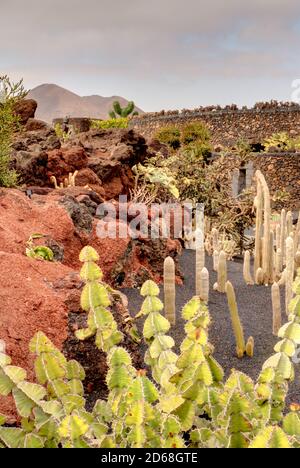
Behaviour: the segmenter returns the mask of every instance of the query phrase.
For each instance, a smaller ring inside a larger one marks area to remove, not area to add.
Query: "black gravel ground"
[[[228,262],[228,278],[232,283],[235,289],[240,316],[243,325],[246,341],[249,336],[253,336],[255,341],[255,349],[253,358],[244,357],[243,359],[238,359],[235,354],[235,341],[232,329],[230,316],[228,308],[226,294],[221,294],[213,290],[213,285],[216,281],[217,275],[212,269],[212,257],[206,257],[206,266],[210,273],[210,292],[209,309],[213,322],[210,329],[210,341],[215,347],[214,356],[222,366],[227,377],[233,368],[246,373],[254,379],[257,377],[265,360],[274,353],[273,348],[278,340],[272,333],[272,319],[271,288],[264,286],[247,286],[243,280],[242,267],[242,261]],[[181,268],[185,278],[183,286],[177,286],[176,291],[177,318],[175,327],[169,332],[176,341],[177,351],[184,336],[184,322],[181,317],[181,310],[185,303],[192,298],[195,293],[195,251],[185,250],[180,260]],[[139,311],[142,300],[138,289],[124,289],[123,292],[128,296],[130,312],[134,315]],[[290,385],[288,402],[300,402],[300,363],[295,368],[296,374],[295,381]],[[283,290],[282,292],[282,310],[284,305]],[[287,320],[284,313],[283,323]],[[163,298],[162,289],[161,286],[161,298]]]

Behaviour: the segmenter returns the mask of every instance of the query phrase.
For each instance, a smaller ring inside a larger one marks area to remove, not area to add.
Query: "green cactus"
[[[129,101],[127,105],[128,106],[126,106],[122,108],[119,101],[114,101],[113,105],[113,109],[109,113],[110,118],[112,119],[116,119],[119,117],[123,118],[127,118],[130,115],[134,116],[138,115],[138,112],[134,111],[135,105],[133,101]]]
[[[123,338],[123,334],[117,329],[117,325],[112,314],[108,308],[111,303],[107,288],[101,281],[103,276],[102,272],[95,262],[100,259],[97,253],[92,247],[86,247],[81,251],[80,260],[83,264],[80,274],[81,278],[85,283],[81,296],[81,308],[88,313],[87,328],[77,330],[75,334],[79,340],[84,340],[96,335],[96,344],[99,349],[105,352],[109,351],[112,347],[120,343]]]
[[[236,351],[239,358],[243,357],[246,349],[243,330],[241,322],[239,316],[238,308],[234,289],[230,281],[227,281],[226,286],[226,291],[229,310],[230,312],[233,329],[236,341]]]

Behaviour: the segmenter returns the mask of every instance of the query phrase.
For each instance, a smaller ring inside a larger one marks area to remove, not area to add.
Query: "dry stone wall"
[[[146,137],[153,137],[158,130],[162,127],[170,125],[175,125],[179,127],[191,122],[200,121],[204,122],[211,131],[213,144],[217,145],[230,146],[234,145],[239,138],[243,138],[254,144],[262,143],[266,138],[277,132],[286,131],[292,136],[300,136],[300,106],[292,103],[282,104],[274,103],[276,104],[268,103],[251,109],[245,108],[239,109],[235,106],[229,106],[229,108],[222,109],[218,107],[191,111],[184,110],[180,112],[176,111],[163,112],[152,114],[145,114],[136,117],[131,120],[130,125]]]

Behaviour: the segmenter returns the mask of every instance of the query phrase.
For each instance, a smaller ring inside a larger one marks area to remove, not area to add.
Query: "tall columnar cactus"
[[[282,252],[281,248],[279,248],[276,250],[275,259],[275,273],[276,279],[277,281],[280,277],[282,272],[283,259],[282,256]]]
[[[167,320],[174,326],[176,322],[176,298],[175,275],[175,265],[174,261],[171,257],[167,257],[164,262],[164,295],[165,315]]]
[[[230,312],[233,329],[236,341],[236,348],[237,355],[240,359],[244,356],[246,345],[245,347],[245,342],[243,328],[240,320],[236,298],[234,289],[230,281],[227,281],[226,286],[226,291],[229,310]]]
[[[288,310],[289,304],[293,296],[293,291],[292,289],[294,277],[294,243],[292,238],[288,237],[286,240],[286,263],[285,286],[285,305],[287,316],[288,314]]]
[[[269,284],[270,280],[270,270],[269,272],[270,263],[269,259],[270,253],[270,232],[271,212],[271,208],[269,188],[263,175],[258,169],[256,172],[256,177],[261,185],[263,193],[264,207],[264,219],[263,238],[262,261],[262,267],[264,276],[264,280],[265,284]]]
[[[218,268],[218,276],[217,283],[215,283],[214,288],[216,290],[220,292],[221,293],[225,293],[227,277],[227,268],[226,253],[222,250],[219,255]]]
[[[257,180],[257,193],[254,204],[256,209],[256,220],[255,237],[254,260],[254,274],[256,275],[257,270],[262,266],[262,260],[261,255],[262,251],[261,244],[262,229],[263,221],[263,193],[261,184],[259,180]]]
[[[275,261],[274,242],[274,233],[271,229],[270,234],[270,246],[269,265],[269,283],[271,283],[272,284],[274,280],[275,268]]]
[[[217,272],[218,271],[219,257],[219,253],[216,249],[213,253],[213,270]]]
[[[288,211],[286,217],[286,232],[287,236],[290,236],[293,231],[293,219],[292,212],[290,211]]]
[[[212,231],[212,239],[213,247],[213,251],[219,251],[219,234],[217,229],[215,228],[213,228]]]
[[[204,267],[201,272],[200,277],[200,279],[199,294],[196,295],[199,295],[201,299],[203,302],[208,303],[209,297],[209,273],[207,269],[207,268]]]
[[[279,286],[277,282],[274,282],[271,289],[272,302],[273,318],[273,333],[276,337],[278,334],[278,332],[281,327],[282,322],[281,317],[281,307],[280,290]]]
[[[244,279],[247,285],[253,285],[254,283],[251,273],[251,255],[249,250],[245,251],[244,256],[243,273]]]
[[[282,263],[281,267],[282,269],[285,261],[285,251],[286,231],[286,210],[284,209],[281,210],[280,225],[280,245],[282,257]]]
[[[205,249],[203,244],[199,246],[196,246],[196,295],[200,295],[201,281],[201,273],[202,271],[205,266]]]

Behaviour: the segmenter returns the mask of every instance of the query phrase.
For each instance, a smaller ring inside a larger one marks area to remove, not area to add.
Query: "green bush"
[[[40,331],[30,342],[30,351],[36,355],[35,365],[36,383],[28,383],[26,372],[21,368],[11,365],[11,359],[6,355],[0,352],[0,394],[5,396],[12,395],[21,421],[19,427],[4,427],[6,418],[0,414],[0,447],[17,448],[142,448],[300,448],[300,414],[299,405],[293,405],[290,412],[285,412],[285,401],[288,390],[288,384],[294,377],[292,358],[300,341],[300,271],[293,286],[295,296],[290,304],[288,322],[279,331],[280,340],[275,347],[275,353],[263,365],[262,370],[256,382],[242,372],[233,370],[226,381],[221,367],[213,357],[213,348],[209,341],[208,333],[211,321],[207,306],[198,296],[191,299],[182,310],[182,318],[185,322],[185,336],[178,354],[174,352],[175,342],[169,334],[170,324],[162,314],[164,306],[159,297],[159,287],[152,281],[146,281],[141,289],[141,294],[144,300],[135,320],[144,319],[143,336],[146,347],[145,361],[153,377],[147,377],[147,370],[133,368],[131,356],[121,345],[123,338],[109,309],[111,289],[102,282],[102,272],[96,263],[99,258],[95,250],[90,247],[84,247],[79,258],[83,264],[80,275],[85,284],[81,298],[81,306],[87,313],[87,327],[76,332],[77,339],[84,340],[94,336],[96,346],[107,355],[107,378],[108,396],[106,400],[98,400],[91,412],[86,410],[83,385],[85,373],[81,365],[74,360],[68,361]]]
[[[13,134],[18,125],[18,118],[14,112],[14,107],[17,101],[25,97],[27,93],[24,89],[22,80],[17,83],[12,83],[7,76],[0,76],[0,187],[11,187],[16,185],[17,181],[17,175],[15,171],[10,168],[10,157]]]
[[[174,150],[178,149],[180,146],[180,131],[177,127],[173,126],[167,126],[169,127],[164,127],[159,130],[155,135],[155,138],[159,140],[162,143],[166,144],[171,148]]]
[[[210,134],[207,128],[203,123],[199,122],[194,122],[186,125],[182,128],[181,133],[181,141],[183,146],[185,146],[189,145],[193,143],[201,143],[201,144],[205,143],[209,143],[210,139]]]
[[[128,126],[128,118],[112,118],[114,119],[102,120],[93,120],[91,126],[91,128],[102,129],[121,128],[127,128]]]

